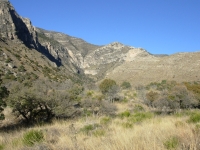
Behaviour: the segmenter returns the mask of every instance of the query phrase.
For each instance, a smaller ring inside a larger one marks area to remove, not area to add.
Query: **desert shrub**
[[[3,150],[4,149],[4,145],[0,144],[0,150]]]
[[[135,105],[133,109],[135,113],[136,112],[144,111],[144,108],[140,105]]]
[[[117,111],[117,109],[115,105],[106,101],[101,101],[100,106],[100,110],[99,110],[101,114],[114,116],[116,111]]]
[[[19,146],[22,142],[23,141],[19,138],[14,138],[12,141],[12,146],[15,147]]]
[[[127,110],[119,114],[119,117],[123,119],[124,118],[130,117],[131,114],[130,111]]]
[[[100,124],[106,125],[110,123],[111,122],[111,118],[109,117],[103,117],[102,119],[101,117]]]
[[[150,119],[154,116],[153,113],[147,112],[138,112],[133,114],[129,117],[129,121],[133,122],[134,123],[142,122],[143,121],[147,119]]]
[[[21,56],[17,54],[14,54],[14,55],[19,61],[21,58]]]
[[[92,96],[94,93],[94,91],[87,91],[86,96],[88,97],[92,97]]]
[[[98,130],[95,130],[91,133],[96,137],[100,137],[105,135],[105,130],[101,129],[96,129]]]
[[[179,141],[177,137],[173,136],[174,137],[171,137],[165,141],[164,140],[163,146],[164,144],[165,148],[170,150],[175,149],[178,147],[179,143]]]
[[[200,83],[198,82],[199,83],[194,82],[196,83],[191,84],[193,83],[185,83],[185,85],[189,91],[190,91],[194,94],[196,99],[198,100],[198,105],[200,105]]]
[[[68,90],[68,94],[69,98],[75,101],[80,101],[81,99],[80,94],[84,91],[84,87],[80,85],[76,84],[74,85],[73,86],[73,87]]]
[[[178,117],[189,116],[193,115],[194,114],[198,113],[198,111],[184,110],[177,112],[174,113],[174,116]]]
[[[91,132],[99,127],[99,125],[97,124],[88,124],[90,125],[86,125],[80,129],[81,132],[87,135],[91,135],[93,132]]]
[[[43,100],[34,93],[29,92],[25,92],[21,91],[23,92],[13,93],[9,98],[9,104],[13,109],[13,113],[14,111],[17,116],[22,116],[26,123],[31,123],[49,121],[53,116],[52,110],[51,109],[48,105],[46,101]]]
[[[183,109],[188,108],[192,108],[196,106],[198,102],[197,101],[194,97],[194,95],[189,91],[187,89],[184,85],[177,85],[172,88],[172,89],[168,94],[167,99],[169,103],[169,107],[172,109],[182,108]]]
[[[99,88],[102,93],[103,94],[107,97],[110,102],[113,102],[115,99],[116,98],[118,97],[117,94],[118,93],[120,89],[119,87],[114,80],[110,79],[105,79],[100,83]]]
[[[11,58],[7,58],[6,63],[8,63],[12,61],[12,59]]]
[[[126,103],[128,102],[128,99],[125,97],[119,102]]]
[[[147,93],[146,96],[147,101],[148,100],[147,104],[151,105],[152,107],[152,103],[159,98],[159,94],[157,92],[151,91]]]
[[[121,84],[121,88],[126,89],[127,89],[131,88],[131,84],[129,82],[125,81]]]
[[[186,125],[186,123],[182,121],[177,121],[176,120],[175,125],[177,128],[180,127],[185,127]]]
[[[20,67],[19,65],[18,71],[21,72],[25,72],[26,70],[24,66],[22,64]]]
[[[42,142],[44,140],[44,136],[42,131],[36,130],[31,130],[27,132],[23,135],[23,144],[27,146],[33,146],[34,144]]]
[[[200,113],[198,112],[199,113],[194,113],[190,115],[190,117],[188,121],[190,123],[196,123],[200,122]]]
[[[82,128],[79,130],[82,132],[86,134],[87,134],[91,131],[95,129],[94,126],[95,125],[89,124],[91,125],[86,125]]]
[[[112,87],[117,85],[115,81],[111,79],[105,79],[100,83],[99,87],[100,91],[104,94],[109,92],[109,91]]]
[[[78,109],[73,105],[79,105],[79,101],[78,103],[77,100],[78,96],[76,97],[73,96],[73,99],[72,97],[69,93],[62,92],[58,91],[55,91],[47,96],[50,96],[47,99],[48,106],[52,109],[52,111],[56,118],[72,118],[77,116],[81,114],[80,113]]]
[[[4,109],[6,106],[5,98],[7,98],[9,94],[9,92],[5,86],[1,86],[2,84],[2,80],[0,79],[0,120],[6,119],[5,118],[5,117],[3,113],[2,113]]]
[[[127,122],[123,123],[122,122],[122,127],[127,128],[132,128],[133,127],[133,123]]]

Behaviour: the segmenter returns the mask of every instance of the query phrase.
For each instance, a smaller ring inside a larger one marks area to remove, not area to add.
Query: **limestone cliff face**
[[[190,81],[199,81],[200,79],[199,73],[200,73],[199,69],[200,63],[199,64],[200,53],[187,53],[168,56],[164,55],[153,55],[141,48],[136,48],[124,45],[118,42],[116,42],[103,46],[99,46],[88,43],[82,39],[73,37],[59,32],[49,31],[32,26],[30,19],[20,17],[9,2],[5,0],[0,0],[0,41],[4,41],[4,38],[16,44],[25,45],[29,48],[34,48],[49,60],[54,67],[63,66],[69,73],[84,73],[98,81],[106,77],[114,79],[119,82],[128,81],[134,84],[144,84],[150,82],[163,80]],[[10,68],[13,65],[8,64]]]
[[[36,34],[35,29],[31,24],[30,20],[25,18],[20,17],[17,13],[13,7],[8,1],[2,0],[0,2],[0,36],[14,41],[17,42],[21,41],[22,42],[28,47],[37,49],[38,47],[37,37]]]
[[[40,28],[37,28],[38,38],[39,36],[39,41],[43,46],[48,48],[51,54],[55,57],[59,56],[62,61],[63,65],[68,64],[70,63],[65,63],[68,61],[78,68],[79,68],[79,71],[84,68],[83,66],[84,62],[84,58],[91,52],[100,47],[101,46],[98,46],[90,44],[79,38],[77,38],[61,33],[52,31],[48,31]]]
[[[30,20],[28,18],[24,18],[18,15],[17,13],[9,1],[4,0],[0,0],[0,37],[3,38],[10,40],[16,43],[22,43],[28,47],[28,48],[32,48],[35,49],[41,53],[49,59],[52,63],[53,67],[57,67],[62,65],[63,64],[69,69],[73,71],[74,72],[76,72],[80,69],[75,65],[77,64],[70,64],[72,63],[68,60],[69,55],[65,48],[58,42],[54,40],[52,43],[52,39],[48,40],[38,41],[38,36],[41,40],[43,38],[37,34],[36,28],[32,25]],[[57,43],[56,46],[54,43]]]
[[[85,57],[83,67],[86,75],[87,74],[95,75],[98,77],[96,78],[101,78],[107,74],[105,73],[111,72],[116,67],[121,65],[125,62],[127,62],[132,61],[138,57],[153,56],[144,50],[145,49],[130,47],[131,46],[126,46],[118,42],[114,42],[112,43],[97,49],[89,54]]]

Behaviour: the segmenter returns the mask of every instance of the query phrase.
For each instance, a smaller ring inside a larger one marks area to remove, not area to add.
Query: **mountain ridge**
[[[167,79],[170,80],[178,80],[182,79],[187,81],[200,80],[199,74],[200,72],[198,68],[199,66],[198,60],[200,57],[198,52],[194,54],[190,53],[167,55],[161,54],[157,55],[151,54],[144,49],[125,45],[119,42],[113,42],[106,45],[100,46],[88,43],[82,39],[78,38],[59,32],[46,30],[38,27],[34,27],[29,19],[19,16],[12,5],[7,1],[0,1],[1,4],[0,9],[0,36],[1,40],[5,39],[10,41],[9,43],[25,45],[29,50],[36,50],[48,59],[52,63],[49,63],[51,67],[60,68],[65,68],[63,72],[65,74],[66,69],[69,74],[78,74],[85,75],[97,81],[99,81],[105,78],[112,78],[119,82],[122,82],[129,79],[132,84],[144,84],[148,82],[158,81]],[[191,71],[193,68],[192,75],[189,75],[185,72]],[[135,81],[131,79],[135,77]]]

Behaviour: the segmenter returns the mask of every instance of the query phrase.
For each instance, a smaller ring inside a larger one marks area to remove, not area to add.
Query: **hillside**
[[[79,38],[55,31],[48,31],[38,27],[34,27],[29,19],[20,16],[8,0],[0,0],[0,134],[0,150],[92,150],[96,149],[101,150],[109,149],[120,150],[150,150],[154,149],[163,150],[196,150],[200,149],[200,52],[186,53],[179,53],[171,55],[159,54],[161,55],[155,55],[142,48],[125,45],[119,42],[115,42],[105,45],[100,46],[89,43]]]
[[[43,61],[40,61],[38,56],[38,63],[42,65],[49,63],[51,67],[58,67],[65,74],[81,74],[93,79],[99,81],[105,78],[110,78],[114,79],[119,83],[128,80],[132,85],[145,84],[152,82],[166,80],[175,80],[179,82],[186,81],[200,81],[199,70],[199,58],[200,54],[199,52],[193,53],[180,53],[168,56],[169,55],[153,55],[141,48],[137,48],[130,46],[128,46],[118,42],[114,42],[103,46],[99,46],[91,44],[79,38],[74,37],[58,32],[52,31],[48,31],[44,29],[34,27],[29,19],[20,16],[9,2],[5,1],[1,1],[0,12],[1,17],[0,21],[1,41],[8,41],[7,49],[12,49],[19,46],[23,46],[32,53],[34,49],[39,56],[39,52],[44,57]],[[25,60],[24,55],[17,54]],[[3,46],[5,54],[7,50]]]
[[[159,82],[163,80],[171,80],[179,82],[190,81],[199,81],[200,79],[199,73],[200,61],[200,52],[195,52],[197,53],[180,53],[168,56],[160,57],[156,57],[152,55],[147,56],[143,57],[136,57],[134,60],[130,61],[126,61],[122,64],[106,74],[106,77],[109,78],[115,79],[117,81],[121,82],[126,81],[126,80],[130,82],[134,85],[145,84],[147,84],[151,82]]]

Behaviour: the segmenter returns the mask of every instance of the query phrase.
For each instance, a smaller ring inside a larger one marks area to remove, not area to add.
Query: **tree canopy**
[[[5,103],[4,98],[6,98],[9,94],[9,92],[5,86],[2,86],[2,81],[0,78],[0,120],[6,119],[5,118],[5,117],[3,113],[2,113],[4,109],[5,106],[6,108],[6,101]]]
[[[100,91],[104,94],[108,93],[113,87],[117,85],[115,81],[111,79],[105,79],[100,83],[99,87]]]

